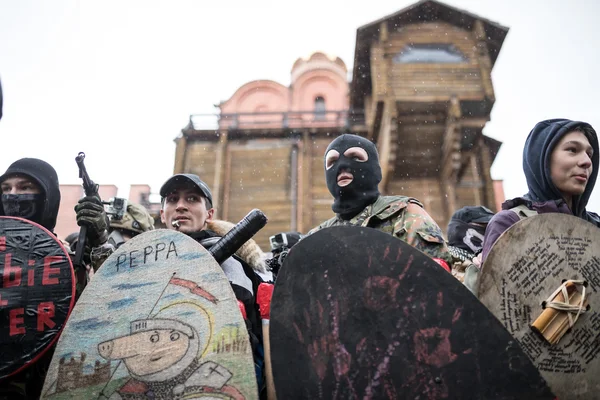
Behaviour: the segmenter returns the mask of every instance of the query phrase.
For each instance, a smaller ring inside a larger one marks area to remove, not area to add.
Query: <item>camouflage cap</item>
[[[111,217],[110,222],[110,227],[114,229],[123,229],[138,233],[142,233],[150,230],[154,230],[154,220],[152,217],[144,207],[135,203],[129,203],[127,206],[127,210],[121,219],[115,219]]]

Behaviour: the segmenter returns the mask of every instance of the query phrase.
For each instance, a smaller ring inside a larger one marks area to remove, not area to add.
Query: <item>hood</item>
[[[56,172],[52,166],[46,162],[35,158],[24,158],[14,162],[0,178],[0,182],[15,174],[21,174],[26,175],[34,179],[41,187],[45,198],[44,203],[43,216],[41,221],[35,221],[53,233],[56,222],[61,198],[58,179]],[[0,201],[0,215],[4,215],[4,211]]]
[[[585,208],[592,192],[598,174],[599,162],[599,150],[598,141],[595,130],[588,123],[563,119],[553,119],[540,122],[531,131],[526,141],[523,154],[523,168],[526,178],[529,192],[524,197],[534,202],[542,202],[562,200],[562,194],[551,180],[550,164],[552,151],[564,135],[579,127],[586,128],[591,134],[590,143],[594,151],[592,159],[593,170],[583,194],[573,197],[572,213],[576,216],[590,220]]]

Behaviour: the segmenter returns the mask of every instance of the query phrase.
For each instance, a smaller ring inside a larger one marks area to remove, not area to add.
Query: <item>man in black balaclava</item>
[[[416,199],[403,196],[381,196],[378,188],[382,175],[376,146],[370,141],[360,136],[344,134],[332,141],[325,151],[325,171],[327,186],[334,199],[332,209],[337,215],[308,232],[311,234],[325,227],[347,225],[370,227],[391,234],[432,257],[449,263],[452,259],[449,253],[440,228],[424,209],[421,203]],[[448,270],[449,266],[443,265]]]
[[[44,161],[33,158],[23,158],[13,163],[0,178],[1,192],[0,215],[7,216],[21,217],[40,224],[53,233],[56,222],[61,197],[60,194],[58,178],[56,172],[52,166]]]
[[[331,142],[326,151],[326,178],[327,186],[334,199],[332,210],[346,220],[355,216],[367,206],[375,202],[380,195],[378,185],[382,178],[377,149],[373,143],[359,136],[351,135],[343,135]]]

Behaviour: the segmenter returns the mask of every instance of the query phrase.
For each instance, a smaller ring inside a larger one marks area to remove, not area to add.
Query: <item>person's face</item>
[[[368,161],[368,155],[366,151],[362,148],[358,147],[351,147],[344,152],[344,156],[355,161],[360,162],[364,162]],[[351,172],[344,168],[340,170],[337,177],[337,185],[340,187],[344,187],[349,185],[354,179],[354,177]],[[333,149],[327,153],[325,158],[326,170],[331,169],[337,161],[339,159],[340,155],[338,151]]]
[[[180,187],[174,190],[165,198],[163,206],[160,212],[161,216],[161,221],[166,225],[168,229],[173,229],[185,233],[197,232],[206,228],[207,221],[212,219],[214,212],[213,208],[207,209],[206,199],[202,196],[196,188]],[[180,227],[172,225],[176,220]]]
[[[16,174],[10,177],[3,181],[0,185],[1,190],[1,194],[40,194],[41,190],[40,186],[31,178],[25,175]]]
[[[585,135],[581,132],[574,131],[565,135],[556,146],[552,153],[550,169],[552,182],[563,195],[569,203],[572,196],[581,195],[585,189],[592,172],[592,161],[593,149]]]

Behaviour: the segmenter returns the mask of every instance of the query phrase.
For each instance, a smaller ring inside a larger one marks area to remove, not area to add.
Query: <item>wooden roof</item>
[[[475,21],[479,20],[483,23],[487,38],[487,43],[493,68],[509,28],[466,11],[455,8],[434,0],[422,0],[395,13],[358,28],[356,39],[353,75],[350,91],[350,106],[354,109],[362,109],[365,96],[371,93],[370,48],[372,42],[378,40],[381,22],[386,22],[390,33],[403,25],[421,22],[442,21],[467,30],[472,30]]]

